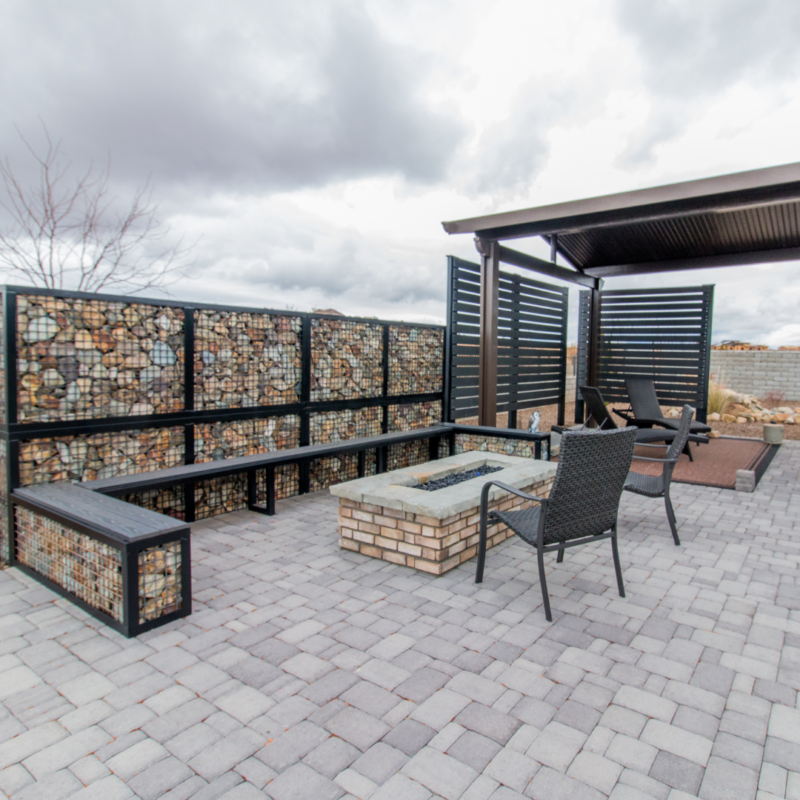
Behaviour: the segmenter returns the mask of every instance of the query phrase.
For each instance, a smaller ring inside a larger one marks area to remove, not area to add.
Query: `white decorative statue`
[[[529,424],[529,432],[539,432],[540,417],[540,413],[538,410],[533,412],[530,419]]]

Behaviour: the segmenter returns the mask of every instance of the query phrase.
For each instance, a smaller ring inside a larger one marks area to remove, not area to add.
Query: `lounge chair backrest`
[[[581,386],[579,389],[584,400],[590,416],[601,430],[610,430],[618,427],[610,415],[600,392],[596,387]]]
[[[686,446],[690,432],[691,424],[695,411],[695,409],[688,404],[683,407],[678,430],[667,452],[667,459],[678,458],[680,454]]]
[[[626,377],[625,382],[631,407],[636,418],[652,420],[664,417],[656,392],[653,379],[649,377]]]
[[[637,428],[629,427],[606,431],[567,431],[562,435],[557,471],[547,505],[544,534],[545,544],[552,544],[599,534],[608,531],[616,522],[621,494],[632,460]]]

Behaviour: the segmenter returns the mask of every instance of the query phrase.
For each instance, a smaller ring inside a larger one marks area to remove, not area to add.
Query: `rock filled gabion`
[[[310,464],[310,492],[318,491],[340,483],[358,478],[358,455],[353,453],[313,460]],[[374,449],[365,453],[365,476],[376,474],[376,455]]]
[[[442,329],[392,325],[389,329],[389,394],[393,395],[433,393],[442,391],[443,381],[443,353],[444,333]]]
[[[381,397],[383,387],[383,338],[381,325],[357,322],[351,320],[311,319],[311,401]]]
[[[203,519],[220,514],[246,509],[248,505],[247,498],[247,475],[242,473],[229,476],[201,481],[197,481],[194,486],[195,496],[195,513],[197,521]]]
[[[288,464],[276,467],[274,480],[276,500],[299,495],[299,466],[295,464]],[[267,501],[267,495],[266,470],[258,470],[256,474],[257,505],[265,505]]]
[[[430,440],[426,439],[391,445],[388,449],[388,453],[387,464],[390,471],[429,462],[430,458],[429,444]]]
[[[0,439],[0,563],[4,563],[7,559],[8,538],[7,521],[8,502],[7,491],[7,443],[5,439]]]
[[[266,418],[195,425],[195,463],[269,452],[298,447],[300,423],[298,415],[287,415]]]
[[[19,459],[20,481],[22,486],[62,481],[79,482],[169,468],[184,463],[184,432],[182,426],[167,427],[28,440],[21,442]]]
[[[429,427],[441,423],[442,419],[442,401],[425,402],[394,405],[388,407],[388,432],[394,432],[419,429],[425,427]]]
[[[140,551],[138,561],[139,623],[141,624],[180,610],[182,606],[181,579],[181,542],[174,541]]]
[[[380,435],[381,429],[382,408],[378,407],[357,409],[349,409],[311,414],[309,419],[310,441],[312,445],[369,436]]]
[[[301,318],[296,316],[200,309],[195,312],[195,409],[236,408],[295,403],[300,399],[301,363]]]
[[[0,291],[0,422],[6,422],[6,410],[5,406],[6,394],[5,389],[6,385],[5,362],[5,317],[4,313],[5,303],[5,297],[4,292]]]
[[[16,539],[16,557],[19,562],[54,582],[85,602],[92,607],[102,611],[117,621],[123,621],[123,581],[120,554],[118,550],[20,506],[15,506]]]
[[[185,490],[182,485],[139,492],[135,492],[120,496],[120,500],[181,520],[185,520]]]
[[[508,439],[474,434],[456,433],[455,454],[473,451],[483,451],[520,457],[535,458],[535,441],[519,439]],[[541,460],[548,460],[548,445],[547,440],[541,440]]]
[[[21,422],[68,420],[150,415],[183,410],[184,311],[180,308],[98,300],[70,299],[20,294],[17,298],[17,325],[18,417]]]

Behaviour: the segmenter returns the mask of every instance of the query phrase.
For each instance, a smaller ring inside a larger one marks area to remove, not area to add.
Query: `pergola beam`
[[[669,260],[625,264],[600,267],[590,267],[585,270],[586,275],[603,278],[630,275],[711,268],[717,268],[800,260],[800,246],[776,249]]]
[[[554,263],[498,244],[499,252],[499,262],[538,272],[547,276],[577,284],[592,289],[597,287],[597,279],[577,271],[569,270]]]

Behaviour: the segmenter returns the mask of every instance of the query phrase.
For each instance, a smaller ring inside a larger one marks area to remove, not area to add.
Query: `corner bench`
[[[161,514],[108,497],[75,484],[57,483],[15,489],[11,497],[15,526],[15,566],[123,634],[130,637],[191,613],[191,587],[190,530],[187,524]]]

